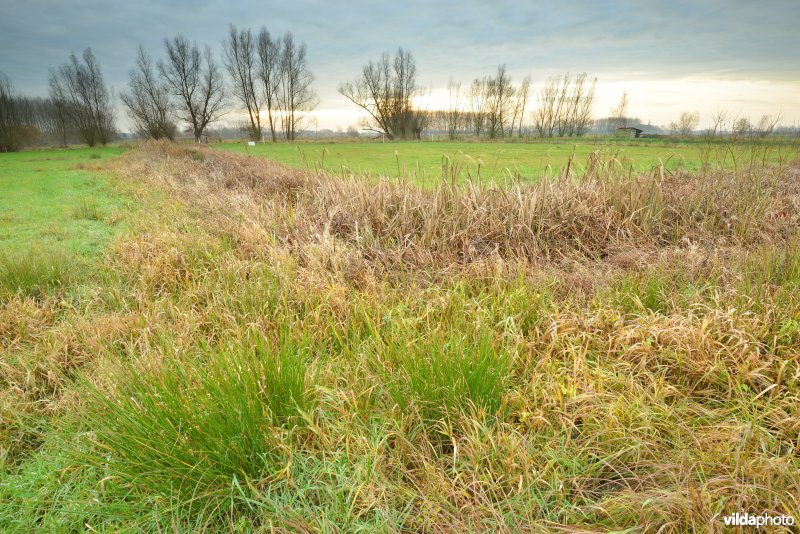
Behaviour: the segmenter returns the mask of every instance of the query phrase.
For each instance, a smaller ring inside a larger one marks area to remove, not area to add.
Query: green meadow
[[[460,178],[492,180],[496,182],[518,178],[524,181],[535,181],[544,176],[556,176],[565,170],[569,161],[573,173],[579,173],[594,152],[625,171],[643,172],[662,164],[669,170],[697,170],[700,164],[699,149],[692,144],[654,140],[589,140],[573,142],[445,142],[423,141],[327,143],[302,142],[298,143],[260,143],[253,147],[244,142],[222,144],[219,148],[249,155],[268,158],[294,168],[313,171],[321,170],[338,175],[403,177],[428,185],[434,185],[444,176],[452,177],[454,170]]]
[[[3,154],[0,159],[0,250],[7,252],[18,252],[33,246],[50,251],[57,250],[87,256],[98,254],[116,230],[120,210],[124,208],[124,203],[109,191],[107,177],[89,168],[119,155],[125,150],[121,148],[82,149],[46,150]]]
[[[120,148],[45,150],[7,154],[0,156],[0,278],[0,293],[17,292],[38,297],[45,288],[66,288],[97,269],[112,237],[125,228],[125,216],[132,208],[129,199],[112,191],[107,175],[95,169],[104,162],[120,155],[124,150]]]

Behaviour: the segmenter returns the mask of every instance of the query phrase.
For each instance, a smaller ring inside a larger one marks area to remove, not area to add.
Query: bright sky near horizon
[[[446,87],[450,79],[468,85],[472,79],[493,73],[503,63],[515,81],[531,75],[534,95],[548,77],[559,74],[585,72],[598,78],[595,118],[606,116],[625,90],[629,93],[629,114],[659,126],[676,119],[682,111],[700,111],[702,128],[718,109],[756,120],[763,114],[780,115],[784,125],[800,125],[800,0],[729,0],[520,2],[496,1],[382,2],[359,0],[340,4],[322,0],[297,0],[290,2],[242,0],[234,4],[220,0],[159,2],[155,0],[127,2],[29,0],[0,2],[0,69],[11,78],[18,93],[46,96],[48,69],[64,63],[69,54],[91,47],[101,64],[106,83],[118,94],[124,88],[139,43],[154,57],[162,56],[163,38],[181,34],[211,48],[219,61],[229,23],[258,30],[264,24],[273,35],[289,31],[307,44],[309,64],[320,100],[316,114],[320,128],[344,128],[358,122],[357,108],[336,92],[337,84],[355,77],[365,62],[401,45],[415,56],[419,83],[429,94],[428,108],[446,101]],[[120,111],[121,126],[128,124]]]

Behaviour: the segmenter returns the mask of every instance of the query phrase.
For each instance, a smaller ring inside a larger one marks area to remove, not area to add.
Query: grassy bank
[[[634,176],[601,158],[587,160],[582,175],[497,190],[474,184],[423,189],[402,182],[349,180],[287,168],[262,159],[152,143],[111,162],[102,170],[135,187],[142,200],[156,190],[164,199],[148,201],[128,233],[114,241],[96,290],[83,293],[69,313],[55,313],[57,293],[2,301],[4,419],[22,422],[8,428],[0,489],[1,529],[195,531],[405,531],[636,530],[672,532],[721,530],[723,515],[740,512],[799,515],[800,387],[800,249],[796,208],[800,202],[797,163],[690,174],[659,168]]]

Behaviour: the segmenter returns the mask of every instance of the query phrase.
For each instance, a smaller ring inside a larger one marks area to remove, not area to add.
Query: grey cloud
[[[420,83],[442,86],[451,78],[465,82],[493,71],[498,64],[506,63],[513,76],[531,75],[539,80],[556,73],[585,71],[607,80],[622,80],[634,73],[641,78],[662,79],[703,76],[737,79],[800,80],[800,62],[795,58],[800,42],[795,26],[800,17],[800,2],[775,0],[758,2],[725,0],[664,2],[656,1],[511,2],[505,1],[379,2],[360,0],[343,4],[314,0],[287,2],[245,0],[233,4],[219,0],[203,2],[181,0],[168,3],[146,0],[124,3],[81,0],[67,3],[41,0],[0,4],[0,48],[4,51],[0,66],[22,91],[46,93],[47,68],[64,62],[68,54],[92,46],[104,69],[106,82],[122,88],[139,44],[158,57],[163,38],[179,33],[212,47],[217,55],[229,23],[256,29],[265,24],[274,34],[292,30],[297,38],[307,42],[311,67],[317,77],[317,88],[323,101],[334,102],[337,84],[356,75],[365,61],[403,45],[417,58]]]

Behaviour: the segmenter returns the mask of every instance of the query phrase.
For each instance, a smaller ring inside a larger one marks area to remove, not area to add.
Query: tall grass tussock
[[[0,250],[0,299],[7,298],[15,294],[36,297],[41,296],[49,290],[54,289],[68,285],[77,276],[76,262],[74,258],[68,257],[66,253],[58,251],[48,251],[38,248],[33,248],[25,252],[16,251],[9,253]]]

